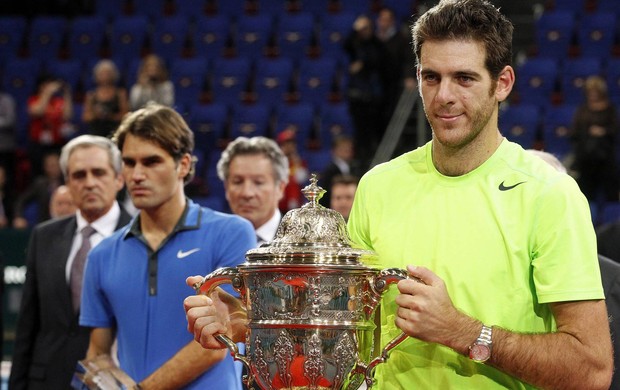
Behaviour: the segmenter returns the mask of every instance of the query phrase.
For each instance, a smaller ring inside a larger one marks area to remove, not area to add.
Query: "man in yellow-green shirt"
[[[612,373],[611,343],[598,264],[595,239],[587,202],[572,178],[559,173],[502,136],[498,127],[498,103],[508,98],[516,77],[510,64],[512,24],[485,0],[443,1],[419,18],[412,29],[420,92],[434,138],[428,144],[371,170],[363,177],[358,188],[348,226],[353,242],[378,253],[382,267],[408,267],[409,272],[426,284],[405,280],[382,299],[382,339],[384,343],[402,331],[411,337],[392,351],[387,362],[378,366],[375,375],[378,389],[440,389],[608,388]]]

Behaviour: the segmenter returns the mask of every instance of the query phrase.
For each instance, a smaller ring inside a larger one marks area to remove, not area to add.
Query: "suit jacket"
[[[70,389],[70,383],[78,361],[84,358],[88,347],[90,329],[79,326],[79,313],[75,313],[72,305],[70,288],[67,283],[65,270],[77,224],[75,215],[38,224],[32,231],[26,257],[27,273],[22,295],[21,309],[17,323],[15,345],[9,386],[11,390],[26,389]],[[132,217],[121,207],[121,213],[116,229],[128,224]]]
[[[620,264],[606,257],[599,254],[599,262],[601,273],[602,282],[605,294],[605,301],[610,321],[610,328],[613,342],[614,352],[614,362],[615,370],[610,389],[620,389],[620,308]]]

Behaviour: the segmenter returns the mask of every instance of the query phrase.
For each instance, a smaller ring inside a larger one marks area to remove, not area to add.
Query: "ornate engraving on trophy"
[[[290,367],[295,355],[293,341],[286,331],[282,330],[276,340],[273,352],[274,352],[275,360],[280,378],[287,387],[290,387],[292,383],[292,377]]]
[[[306,360],[304,363],[304,374],[310,380],[310,384],[314,389],[318,384],[318,379],[323,376],[325,368],[321,348],[322,342],[317,333],[313,334],[308,342],[306,356]]]

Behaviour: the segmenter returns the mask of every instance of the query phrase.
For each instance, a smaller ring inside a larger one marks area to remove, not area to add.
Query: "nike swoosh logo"
[[[195,248],[185,252],[181,250],[179,250],[177,254],[177,258],[182,259],[200,250],[200,248]]]
[[[510,190],[516,187],[521,184],[525,183],[527,181],[524,181],[517,183],[513,185],[507,186],[504,185],[504,181],[499,185],[498,189],[501,191],[505,191]]]

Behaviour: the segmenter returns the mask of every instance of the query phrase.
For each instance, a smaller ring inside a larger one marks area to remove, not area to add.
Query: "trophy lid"
[[[317,184],[316,174],[312,174],[309,185],[301,191],[309,201],[299,208],[288,211],[282,219],[273,240],[247,252],[245,257],[249,263],[255,263],[279,265],[284,264],[305,264],[360,265],[376,262],[376,254],[369,250],[354,248],[349,236],[343,216],[336,211],[325,207],[317,203],[326,191]]]

